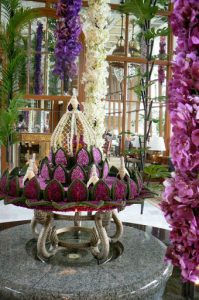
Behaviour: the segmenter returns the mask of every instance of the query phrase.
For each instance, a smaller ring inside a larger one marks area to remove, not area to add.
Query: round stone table
[[[35,253],[36,241],[31,238],[31,231],[29,225],[22,225],[0,232],[0,300],[12,299],[25,300],[46,300],[50,299],[75,300],[127,300],[131,299],[136,300],[160,300],[164,291],[165,285],[172,271],[172,266],[164,263],[164,256],[166,247],[158,240],[152,236],[144,232],[128,226],[124,226],[124,234],[121,240],[124,248],[122,255],[115,259],[99,265],[89,252],[82,251],[77,255],[69,253],[65,250],[59,252],[53,257],[46,262],[42,262],[37,259]]]

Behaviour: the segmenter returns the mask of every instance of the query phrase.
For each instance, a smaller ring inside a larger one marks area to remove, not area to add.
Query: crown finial
[[[76,88],[73,88],[72,91],[73,96],[77,97],[78,93]]]
[[[73,88],[73,94],[68,104],[67,110],[70,111],[75,111],[79,110],[79,103],[77,99],[77,94],[78,96],[77,89]]]

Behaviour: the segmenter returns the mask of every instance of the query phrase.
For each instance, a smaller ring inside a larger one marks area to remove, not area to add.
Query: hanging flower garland
[[[159,51],[159,59],[164,59],[164,58],[166,54],[166,48],[165,50],[166,44],[166,38],[165,36],[161,36],[160,38]],[[158,67],[158,82],[162,85],[165,79],[165,70],[164,66],[160,65]]]
[[[85,18],[86,19],[84,33],[85,31],[86,39],[87,52],[86,57],[86,71],[83,75],[83,81],[85,84],[85,92],[86,96],[85,103],[85,112],[90,123],[95,131],[97,138],[98,147],[102,147],[104,142],[102,136],[105,130],[104,126],[105,112],[104,104],[101,100],[105,98],[107,92],[108,64],[106,61],[106,57],[107,53],[105,47],[105,45],[109,38],[108,22],[108,18],[110,14],[110,8],[106,0],[89,0],[88,3],[89,5]]]
[[[38,22],[37,26],[36,37],[36,43],[35,52],[36,50],[35,59],[35,64],[34,81],[34,92],[37,96],[38,95],[42,94],[43,90],[42,82],[41,65],[41,60],[42,54],[41,56],[42,46],[43,28],[43,24],[39,22]]]
[[[57,17],[58,15],[57,29],[55,35],[57,39],[55,50],[55,57],[56,61],[54,71],[55,75],[56,74],[62,79],[67,77],[72,78],[77,73],[77,69],[76,60],[80,53],[82,48],[79,39],[80,34],[82,30],[79,14],[82,4],[82,0],[59,0],[57,6]]]
[[[180,267],[183,279],[195,282],[199,282],[199,180],[198,176],[199,166],[199,72],[199,0],[174,0],[174,11],[171,17],[171,24],[174,34],[178,37],[175,62],[173,64],[173,78],[170,83],[169,104],[173,135],[171,139],[171,150],[172,160],[175,167],[175,172],[171,178],[164,183],[166,187],[163,196],[162,209],[168,222],[172,228],[170,236],[172,244],[167,251],[167,259],[171,260],[174,265]]]

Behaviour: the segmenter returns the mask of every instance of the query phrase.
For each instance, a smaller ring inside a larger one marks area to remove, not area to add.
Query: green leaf
[[[144,167],[144,173],[150,177],[153,178],[165,178],[170,176],[170,172],[168,171],[167,167],[160,165],[155,165],[151,164],[151,165]]]
[[[136,134],[130,131],[122,131],[124,132],[120,132],[119,135],[129,135],[134,136]]]
[[[152,118],[152,122],[155,123],[159,123],[160,120],[158,119]]]
[[[8,109],[1,108],[0,113],[0,145],[4,145],[6,146],[11,143],[10,142],[14,143],[17,139],[16,126],[18,120],[19,110],[21,108],[25,106],[26,102],[25,100],[15,98],[10,101],[10,103]]]
[[[144,32],[144,35],[145,39],[149,39],[147,40],[154,39],[155,37],[162,36],[167,36],[169,33],[169,29],[168,27],[164,27],[160,29],[157,29],[153,27],[152,28]]]
[[[134,16],[138,21],[140,25],[145,24],[145,20],[150,20],[154,17],[158,10],[158,6],[152,6],[150,0],[127,0],[119,9],[122,13],[135,15]]]

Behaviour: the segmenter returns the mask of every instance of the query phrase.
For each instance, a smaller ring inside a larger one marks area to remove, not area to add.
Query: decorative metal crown
[[[55,151],[60,148],[64,149],[68,155],[73,156],[82,148],[87,148],[89,151],[90,147],[96,145],[96,138],[95,133],[80,108],[80,105],[77,99],[77,93],[76,89],[73,89],[73,95],[70,100],[67,107],[66,113],[62,117],[59,122],[54,131],[51,138],[51,146],[54,152]]]

